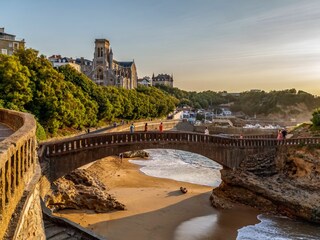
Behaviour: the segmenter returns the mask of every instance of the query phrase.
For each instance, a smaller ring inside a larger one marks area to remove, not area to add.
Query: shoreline
[[[215,218],[214,229],[206,239],[236,239],[238,229],[244,226],[258,223],[257,215],[260,213],[253,209],[241,206],[228,210],[218,210],[212,207],[209,199],[213,187],[211,187],[172,180],[164,178],[157,178],[149,176],[140,171],[141,166],[128,162],[132,159],[123,159],[122,164],[119,158],[115,157],[108,157],[91,164],[87,169],[91,174],[98,177],[108,188],[108,193],[112,194],[120,202],[126,205],[126,210],[122,211],[115,211],[107,213],[97,213],[87,210],[63,210],[54,214],[66,218],[79,224],[110,240],[135,239],[151,239],[155,240],[172,239],[178,239],[176,230],[180,224],[194,218],[206,216],[211,216]],[[184,195],[180,190],[180,186],[188,188],[188,192]]]

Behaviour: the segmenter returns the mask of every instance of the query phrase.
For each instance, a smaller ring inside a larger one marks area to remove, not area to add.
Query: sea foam
[[[221,181],[220,169],[223,168],[219,164],[203,156],[196,154],[188,152],[178,150],[156,149],[147,150],[150,155],[150,160],[147,161],[143,160],[129,160],[133,163],[142,166],[140,170],[147,175],[155,177],[172,179],[174,180],[215,187],[220,185]]]

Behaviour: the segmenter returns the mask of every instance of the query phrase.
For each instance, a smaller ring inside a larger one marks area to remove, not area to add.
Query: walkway
[[[0,141],[2,141],[6,138],[10,136],[14,131],[6,125],[1,123],[0,124]]]

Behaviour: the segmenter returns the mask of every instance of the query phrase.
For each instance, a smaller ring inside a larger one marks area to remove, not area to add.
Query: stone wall
[[[42,210],[40,202],[40,184],[36,184],[35,187],[30,193],[25,203],[20,220],[13,239],[19,240],[32,239],[42,240],[46,239],[44,227],[43,223]],[[34,179],[38,180],[39,178]],[[39,173],[40,175],[40,170]]]
[[[36,151],[36,138],[35,134],[36,130],[36,124],[35,120],[31,114],[23,113],[0,108],[0,121],[15,130],[13,134],[0,143],[0,226],[0,239],[12,239],[15,234],[16,230],[20,224],[24,224],[20,217],[24,215],[23,209],[25,209],[25,201],[29,199],[27,188],[34,179],[35,175],[34,175],[37,164]],[[38,181],[34,181],[31,185],[35,186]]]

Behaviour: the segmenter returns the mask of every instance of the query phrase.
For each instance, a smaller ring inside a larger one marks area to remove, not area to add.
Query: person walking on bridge
[[[159,126],[159,131],[162,132],[163,132],[163,123],[161,122]]]
[[[278,131],[277,140],[282,140],[283,138],[282,132],[280,128]]]
[[[209,135],[209,132],[208,127],[206,127],[204,133],[205,135]]]
[[[147,132],[148,130],[148,125],[149,124],[145,123],[144,131]]]
[[[134,129],[135,127],[133,123],[130,125],[130,133],[134,133]]]
[[[287,130],[285,128],[281,131],[282,135],[282,139],[286,139],[287,134]]]

